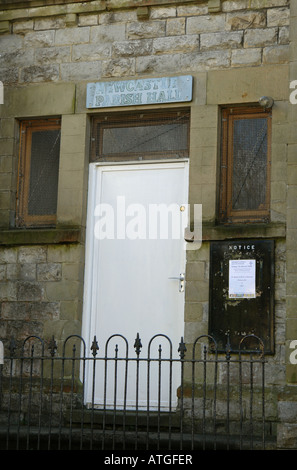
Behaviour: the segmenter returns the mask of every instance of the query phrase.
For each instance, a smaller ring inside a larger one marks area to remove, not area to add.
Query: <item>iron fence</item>
[[[206,335],[200,336],[192,345],[185,345],[183,338],[175,348],[166,335],[155,335],[145,349],[138,334],[130,352],[128,339],[120,335],[111,336],[102,349],[95,336],[89,349],[81,336],[71,335],[58,347],[54,338],[47,342],[36,336],[27,337],[19,346],[13,341],[6,345],[4,360],[0,367],[0,449],[44,449],[48,450],[79,449],[127,449],[182,450],[209,449],[264,449],[274,444],[270,424],[266,417],[265,402],[265,367],[266,361],[262,340],[252,335],[244,337],[240,342],[238,351],[233,354],[227,342],[225,353],[218,352],[214,338]]]

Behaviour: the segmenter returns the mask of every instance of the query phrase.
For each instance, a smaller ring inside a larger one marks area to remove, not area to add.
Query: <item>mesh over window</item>
[[[219,214],[221,223],[243,222],[268,222],[270,213],[270,171],[271,127],[271,110],[265,110],[257,106],[245,107],[238,106],[222,109],[222,129],[220,203]]]
[[[116,120],[111,118],[107,119],[99,119],[94,121],[93,134],[93,143],[92,160],[97,161],[134,160],[151,159],[188,157],[189,121],[189,117],[188,113],[173,113],[170,115],[142,115],[138,117],[124,116]]]
[[[267,119],[260,119],[242,119],[234,121],[233,136],[233,166],[232,189],[232,198],[233,208],[239,210],[254,210],[264,208],[266,200],[267,159]]]
[[[42,130],[44,131],[32,132],[32,139],[30,174],[30,179],[28,201],[28,215],[52,215],[56,214],[57,204],[58,174],[59,168],[60,130]]]
[[[34,227],[34,226],[53,225],[56,219],[58,184],[60,141],[60,120],[43,120],[23,121],[21,124],[21,144],[18,187],[17,214],[16,222],[17,226]]]

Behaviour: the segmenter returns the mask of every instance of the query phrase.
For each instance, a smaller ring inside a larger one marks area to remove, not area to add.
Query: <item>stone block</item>
[[[226,28],[233,30],[243,30],[253,28],[251,29],[258,28],[262,28],[266,26],[266,14],[262,11],[246,11],[244,12],[228,13],[226,20]]]
[[[242,44],[243,34],[242,32],[220,32],[218,33],[204,33],[200,35],[200,44],[201,50],[214,49],[234,48],[241,47]]]
[[[185,33],[186,22],[185,18],[169,18],[167,21],[166,32],[167,36],[175,36],[184,35]]]
[[[289,34],[290,30],[289,27],[284,26],[284,27],[279,28],[279,44],[283,45],[285,44],[289,44]]]
[[[173,17],[176,17],[177,12],[176,11],[176,7],[172,6],[168,6],[170,7],[152,7],[151,9],[151,13],[150,15],[151,19],[165,19]]]
[[[233,51],[232,50],[231,65],[235,67],[240,67],[248,65],[249,66],[256,65],[260,65],[262,61],[262,51],[259,47],[259,49],[240,49]]]
[[[208,14],[208,7],[206,3],[201,5],[196,5],[190,4],[177,6],[177,16],[187,17],[191,16],[195,16],[204,15]]]
[[[153,50],[153,39],[143,39],[141,40],[119,41],[113,44],[112,49],[112,57],[135,57],[147,55],[151,54]]]
[[[49,65],[32,65],[28,67],[24,67],[21,71],[21,75],[20,82],[25,83],[49,82],[60,80],[59,79],[59,65],[47,64]]]
[[[111,56],[111,45],[103,44],[105,45],[97,44],[80,44],[72,46],[72,60],[76,62],[79,61],[90,62],[105,59]]]
[[[57,281],[61,280],[62,276],[62,268],[60,263],[39,263],[37,266],[37,280],[40,281]]]
[[[47,251],[46,247],[30,246],[23,246],[19,248],[18,253],[18,259],[19,263],[30,263],[28,264],[37,263],[41,263],[46,261]]]
[[[240,102],[257,102],[263,94],[263,89],[268,96],[273,96],[275,100],[288,100],[288,66],[277,65],[279,66],[272,66],[258,67],[256,75],[253,67],[244,67],[231,69],[222,71],[218,70],[212,70],[208,72],[208,83],[207,96],[208,104],[224,104]],[[238,55],[243,52],[240,49],[232,51],[232,62],[237,55],[237,63],[238,61]],[[244,50],[250,53],[253,49]],[[254,58],[255,62],[258,56],[257,54]],[[274,79],[270,79],[273,75]],[[216,85],[220,83],[219,87]]]
[[[16,265],[17,267],[17,279],[27,281],[35,281],[36,279],[36,265],[34,264],[24,263],[26,264],[20,264]]]
[[[37,47],[46,47],[50,46],[54,44],[55,33],[56,32],[52,30],[48,30],[46,31],[36,31],[27,33],[24,37],[24,45],[26,48]]]
[[[68,28],[63,29],[59,29],[56,31],[55,40],[55,44],[58,45],[68,45],[85,43],[89,42],[90,36],[90,27],[84,27],[78,28],[74,27],[70,27]]]
[[[11,281],[7,281],[9,282],[1,282],[0,285],[0,297],[2,302],[5,301],[13,301],[17,300],[17,287],[15,283]]]
[[[189,36],[175,36],[164,38],[158,38],[153,40],[153,54],[161,54],[182,53],[186,53],[198,51],[199,47],[199,39],[198,35],[193,35]]]
[[[128,39],[143,39],[160,37],[164,37],[166,34],[166,21],[160,20],[152,22],[153,21],[145,22],[135,22],[127,25],[127,35]]]
[[[196,17],[192,17],[188,18],[187,22],[186,33],[189,34],[196,34],[223,31],[225,28],[225,15],[206,15],[208,16]]]
[[[257,47],[264,47],[270,45],[276,44],[278,36],[278,28],[269,28],[267,29],[259,29],[249,30],[245,31],[244,40],[244,47],[250,47],[254,48]]]
[[[54,282],[49,282],[45,283],[45,291],[47,300],[51,301],[72,300],[78,299],[79,287],[79,283],[76,281],[61,281],[56,283]]]
[[[81,246],[73,245],[75,246],[65,245],[49,245],[48,250],[47,261],[53,263],[61,263],[65,262],[70,263],[76,263],[80,259],[83,252]]]
[[[21,21],[18,21],[14,23],[13,24],[13,32],[14,34],[23,33],[28,31],[33,30],[34,25],[34,21],[32,20],[25,20]]]
[[[290,54],[289,49],[289,45],[280,45],[276,46],[266,47],[263,52],[263,63],[266,64],[277,64],[288,63],[289,61]]]
[[[286,8],[278,8],[268,9],[267,12],[267,27],[278,26],[284,26],[289,25],[290,19],[289,21],[290,15],[290,10],[287,6]]]
[[[42,64],[42,65],[55,63],[59,63],[70,62],[71,58],[71,48],[68,46],[62,46],[60,47],[44,47],[35,49],[35,59],[37,65]]]
[[[87,62],[67,63],[62,63],[60,67],[61,79],[64,81],[73,81],[90,80],[88,81],[94,80],[98,80],[101,76],[101,69],[102,65],[100,61],[95,61],[91,62]]]
[[[222,2],[222,11],[225,12],[229,12],[239,10],[243,10],[247,9],[248,5],[248,0],[226,0]]]
[[[13,116],[14,118],[26,116],[26,117],[35,116],[46,116],[73,113],[74,98],[75,94],[75,85],[72,83],[65,84],[43,83],[42,85],[38,85],[22,87],[13,87],[6,90],[4,105],[0,105],[0,116],[5,115],[5,117]]]
[[[0,248],[0,263],[16,263],[17,261],[18,252],[17,248],[2,248],[4,247]]]
[[[10,22],[8,21],[0,21],[0,34],[2,34],[9,33],[10,31]]]
[[[50,30],[64,28],[65,26],[65,18],[66,17],[63,16],[59,17],[54,17],[40,18],[36,18],[34,24],[34,29],[37,30]]]
[[[18,281],[15,286],[15,287],[17,291],[17,300],[20,301],[40,301],[44,299],[44,294],[43,289],[41,285],[35,282],[23,281]]]
[[[292,450],[297,448],[297,425],[292,423],[290,424],[278,424],[277,429],[277,448],[280,449],[292,449]]]
[[[114,24],[110,25],[106,25],[92,26],[90,32],[90,43],[101,44],[106,43],[108,44],[119,41],[122,41],[126,39],[125,30],[125,24]]]
[[[14,52],[18,50],[23,48],[23,37],[20,35],[5,35],[1,37],[1,54],[5,53]]]
[[[207,71],[211,69],[228,68],[230,65],[231,50],[223,50],[219,51],[215,50],[203,51],[199,53],[195,54],[189,54],[187,55],[183,54],[181,58],[181,70],[195,71],[198,72]]]
[[[90,14],[86,15],[84,14],[80,14],[78,18],[78,25],[81,26],[91,26],[98,25],[98,15],[96,14]]]
[[[120,58],[118,59],[112,59],[108,61],[107,60],[103,61],[102,66],[102,77],[108,78],[109,77],[116,77],[133,76],[135,73],[135,58]]]

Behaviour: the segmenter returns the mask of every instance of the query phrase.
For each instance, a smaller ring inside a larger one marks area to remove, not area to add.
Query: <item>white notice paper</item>
[[[256,260],[240,260],[229,260],[229,298],[256,298]]]

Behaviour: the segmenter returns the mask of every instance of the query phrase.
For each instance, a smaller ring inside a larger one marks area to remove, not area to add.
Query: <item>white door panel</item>
[[[174,209],[175,219],[181,221],[180,208],[187,205],[187,162],[150,164],[107,166],[103,167],[92,164],[90,169],[89,206],[87,233],[86,268],[84,310],[84,334],[91,342],[95,334],[100,347],[98,355],[105,355],[104,345],[110,336],[116,334],[122,335],[127,339],[129,346],[129,357],[135,357],[134,341],[138,332],[143,346],[141,355],[146,358],[148,344],[153,335],[166,334],[172,342],[175,356],[183,332],[184,318],[184,292],[179,290],[180,283],[178,279],[172,279],[185,272],[185,253],[182,227],[180,226],[179,239],[173,228],[170,209]],[[118,364],[117,402],[119,407],[123,402],[124,361]],[[118,344],[118,357],[126,357],[126,344],[122,338],[118,337],[110,341],[109,356],[113,357],[115,344]],[[146,407],[146,364],[142,363],[140,374],[141,388],[139,398],[141,406]],[[127,407],[133,407],[135,402],[135,379],[128,391]],[[169,384],[162,379],[162,407],[168,405],[168,394]],[[156,207],[160,208],[163,203],[163,218],[164,226],[156,228]],[[170,353],[165,341],[159,337],[152,353],[155,357],[161,341],[164,355]],[[112,382],[106,392],[106,403],[112,407],[114,398]],[[96,403],[102,404],[104,392],[103,387],[96,384]],[[134,377],[136,366],[131,364],[129,368],[129,376]],[[157,399],[152,397],[150,406],[154,406]],[[115,372],[112,368],[109,373],[110,381]],[[87,389],[87,401],[90,401],[90,390]],[[178,376],[172,385],[178,387]],[[106,215],[111,206],[113,211]],[[177,395],[174,389],[173,396]]]

